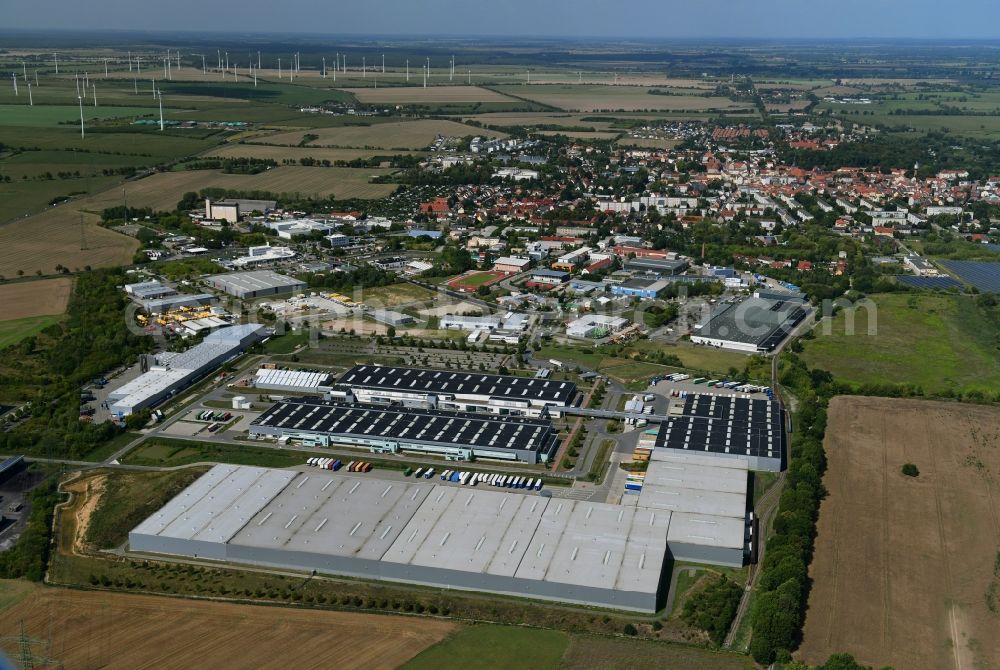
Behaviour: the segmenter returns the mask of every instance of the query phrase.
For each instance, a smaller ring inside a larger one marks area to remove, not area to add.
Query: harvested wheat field
[[[158,173],[128,185],[128,201],[130,206],[172,211],[186,192],[212,187],[240,190],[258,190],[276,193],[300,193],[304,195],[335,196],[339,198],[379,198],[392,193],[396,186],[389,184],[368,184],[372,176],[390,174],[392,170],[376,168],[337,168],[280,166],[255,175],[226,174],[213,170],[196,170]],[[89,210],[97,211],[119,204],[121,200],[121,190],[113,190],[82,201]]]
[[[21,620],[28,636],[49,642],[46,648],[37,645],[33,652],[55,659],[65,668],[154,668],[164,670],[171,668],[319,668],[358,669],[395,668],[455,630],[455,624],[439,620],[233,604],[114,593],[63,590],[38,586],[25,590],[23,583],[0,582],[0,590],[12,592],[10,598],[0,598],[0,604],[8,605],[0,614],[1,647],[14,658],[18,647],[9,637],[18,635]]]
[[[104,267],[129,263],[139,245],[136,239],[99,227],[100,217],[80,211],[87,208],[88,197],[49,209],[41,213],[0,226],[0,276],[15,277],[19,271],[27,275],[35,274],[39,270],[44,274],[56,274],[58,265],[74,270],[90,267]],[[120,189],[112,191],[113,204],[120,203]]]
[[[1000,460],[1000,409],[946,402],[850,397],[836,397],[829,404],[826,446],[828,468],[823,480],[829,494],[821,505],[815,554],[809,573],[813,581],[800,656],[809,663],[821,663],[834,652],[849,652],[865,665],[913,669],[951,669],[1000,668]],[[918,477],[904,476],[900,470],[906,462],[918,466]]]
[[[206,157],[235,158],[252,158],[269,159],[280,161],[287,159],[296,160],[303,158],[312,158],[317,160],[342,161],[350,161],[358,159],[365,159],[378,155],[386,156],[400,153],[406,155],[417,153],[412,151],[390,152],[382,150],[360,149],[335,149],[316,147],[292,147],[258,144],[229,144],[211,150],[202,155]]]
[[[735,111],[752,109],[748,103],[736,102],[724,97],[705,97],[701,95],[663,95],[653,94],[654,88],[638,86],[612,85],[577,85],[534,84],[527,86],[515,86],[507,85],[496,87],[498,91],[567,111],[592,112],[603,110],[618,111],[631,111],[654,110],[692,112],[715,110]]]
[[[501,133],[468,126],[454,121],[426,119],[400,122],[380,123],[364,126],[345,126],[294,131],[257,139],[260,143],[298,145],[308,133],[319,137],[307,143],[311,147],[367,148],[386,149],[417,150],[429,147],[438,135],[449,137],[462,137],[473,135],[493,138],[506,136]]]
[[[478,86],[458,85],[454,86],[430,86],[426,88],[419,86],[402,86],[375,88],[349,88],[343,90],[354,95],[361,103],[388,104],[424,104],[449,103],[512,102],[511,98]]]
[[[10,284],[0,285],[0,305],[4,306],[0,314],[0,321],[4,321],[29,317],[64,314],[72,289],[72,280],[68,278],[56,278]]]

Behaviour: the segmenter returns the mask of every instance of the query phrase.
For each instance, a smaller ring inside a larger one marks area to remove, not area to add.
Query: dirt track
[[[444,638],[456,627],[452,623],[428,619],[215,603],[151,596],[75,591],[35,586],[21,601],[0,613],[0,636],[18,635],[21,619],[29,637],[48,641],[48,647],[36,646],[33,653],[59,660],[67,670],[82,668],[154,668],[161,670],[172,668],[297,668],[377,669],[397,667],[428,646]],[[5,640],[0,646],[16,659],[16,645]],[[0,591],[10,588],[10,583],[0,582]]]
[[[830,402],[826,446],[829,467],[823,481],[829,492],[821,507],[815,555],[810,571],[813,583],[801,650],[803,660],[821,663],[833,652],[851,652],[862,664],[912,669],[973,668],[1000,667],[1000,617],[986,607],[986,593],[1000,577],[994,574],[994,563],[1000,550],[1000,409],[943,402],[841,397]],[[921,474],[915,479],[900,474],[904,463],[916,464]]]

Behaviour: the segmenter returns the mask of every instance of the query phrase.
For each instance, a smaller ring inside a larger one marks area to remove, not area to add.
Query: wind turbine
[[[12,79],[15,96],[19,95],[18,91],[16,73],[12,72]]]
[[[386,55],[382,54],[382,73],[385,74],[385,56]]]
[[[28,77],[27,79],[26,69],[26,65],[24,61],[22,61],[22,67],[24,82],[27,83]]]
[[[282,77],[282,73],[281,60],[279,56],[278,61],[278,65],[279,79],[283,78]]]
[[[131,52],[129,49],[128,53],[129,71],[131,73],[133,69],[132,64]]]
[[[82,96],[78,96],[78,100],[80,113],[80,120],[81,138],[85,138],[84,120],[82,102]]]
[[[322,78],[325,79],[326,77],[326,68],[325,57],[323,57],[322,60]]]
[[[201,55],[203,67],[203,74],[207,74],[207,70],[205,60],[205,56],[203,55]]]
[[[109,77],[108,76],[108,59],[106,58],[104,58],[105,70],[105,78]]]
[[[59,74],[58,65],[58,54],[54,52],[55,68],[55,74],[57,75]]]
[[[31,83],[28,83],[29,102],[29,106],[33,106],[33,102],[32,89]]]
[[[136,70],[137,74],[141,74],[141,62],[140,64],[141,59],[138,55],[136,58]]]
[[[93,95],[94,105],[95,109],[98,106],[96,92],[96,86],[92,86],[91,88]]]
[[[366,57],[363,57],[363,79],[365,79],[367,70],[366,65]]]
[[[261,70],[261,53],[258,49],[257,54],[258,58],[257,65],[257,70]]]
[[[407,58],[406,63],[406,82],[409,82],[410,78],[409,71],[409,61]]]
[[[159,92],[158,96],[159,102],[160,126],[161,133],[164,129],[163,109],[162,104],[162,92]]]

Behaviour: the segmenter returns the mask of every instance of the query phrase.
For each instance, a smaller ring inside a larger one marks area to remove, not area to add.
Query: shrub
[[[631,623],[629,623],[624,626],[623,632],[627,635],[632,636],[638,635],[638,631],[635,625]]]
[[[919,471],[916,465],[911,463],[907,463],[902,466],[901,470],[903,474],[909,477],[916,477],[919,475]]]

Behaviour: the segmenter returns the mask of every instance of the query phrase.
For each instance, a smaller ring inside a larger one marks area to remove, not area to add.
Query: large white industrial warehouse
[[[206,336],[202,342],[183,352],[164,352],[156,355],[153,363],[146,372],[109,393],[108,400],[111,413],[123,417],[156,404],[189,386],[222,364],[238,355],[265,336],[265,327],[258,324],[245,324],[220,329]]]
[[[616,505],[436,483],[427,480],[391,481],[324,471],[304,472],[219,464],[129,533],[130,551],[179,556],[496,593],[653,613],[663,606],[669,582],[670,559],[742,565],[745,525],[741,518],[710,514],[720,503],[693,502],[694,507],[710,513],[675,511],[659,497],[646,506],[641,498],[638,506]],[[661,464],[700,467],[671,455]],[[689,485],[698,486],[698,475],[691,469]],[[729,498],[721,505],[729,513]]]

